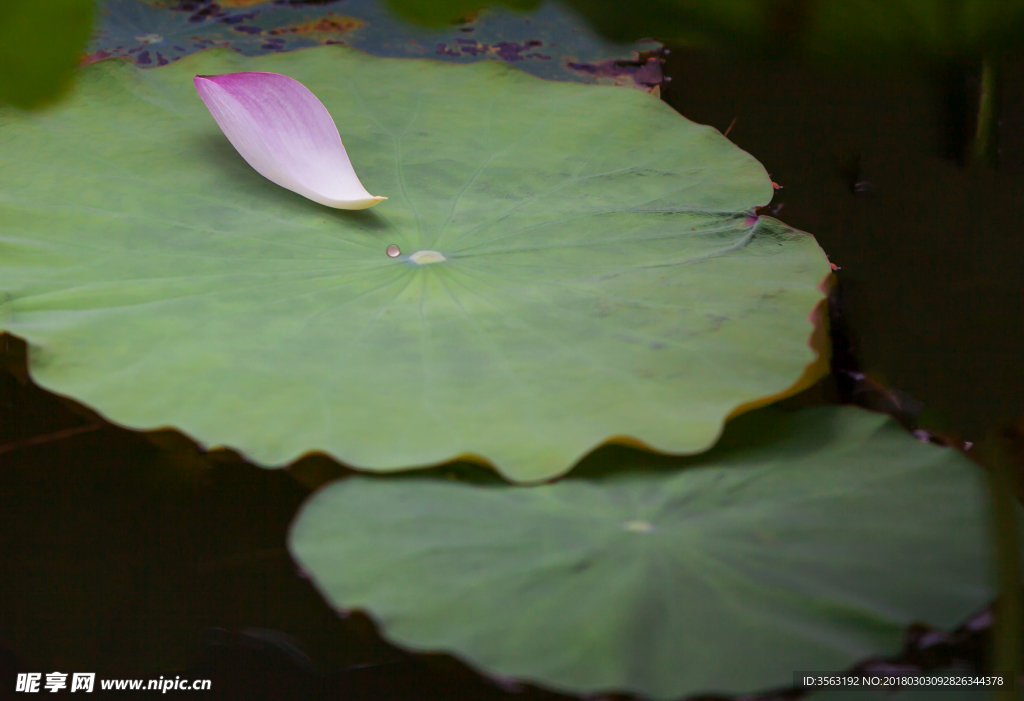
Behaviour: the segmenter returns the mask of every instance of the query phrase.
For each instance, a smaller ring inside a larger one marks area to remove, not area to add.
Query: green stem
[[[1010,452],[1003,437],[997,434],[992,442],[990,474],[1000,594],[993,627],[993,640],[992,671],[1011,673],[1011,683],[998,687],[994,697],[995,701],[1016,701],[1020,698],[1016,685],[1021,678],[1022,658],[1022,631],[1024,627],[1021,596],[1021,559],[1015,490],[1015,477],[1012,471]]]
[[[972,159],[975,164],[996,167],[998,159],[998,139],[999,99],[1001,90],[1001,80],[998,57],[995,52],[989,52],[983,58],[981,72],[981,86],[977,116],[976,130],[972,150]]]

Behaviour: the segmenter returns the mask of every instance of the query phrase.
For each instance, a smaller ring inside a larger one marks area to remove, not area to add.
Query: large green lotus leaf
[[[334,607],[367,610],[390,640],[416,650],[442,650],[457,654],[485,672],[516,677],[575,692],[620,690],[663,698],[702,693],[741,693],[788,686],[797,670],[841,671],[868,657],[898,653],[906,625],[916,621],[952,628],[993,596],[985,479],[982,470],[954,451],[917,442],[890,418],[853,408],[825,408],[791,412],[771,407],[736,418],[714,450],[691,459],[656,455],[615,445],[599,449],[565,480],[540,486],[483,486],[426,477],[359,477],[332,482],[304,504],[290,532],[290,550]]]
[[[225,51],[204,52],[149,71],[112,58],[84,68],[74,96],[44,116],[0,112],[0,326],[30,342],[30,370],[41,386],[84,402],[115,422],[138,428],[174,425],[204,443],[232,446],[262,464],[277,465],[318,449],[360,468],[389,471],[477,454],[514,480],[539,480],[564,472],[585,452],[614,436],[626,436],[667,452],[697,452],[711,446],[734,407],[790,388],[813,360],[808,315],[823,296],[816,286],[830,268],[813,237],[748,213],[771,199],[772,185],[761,165],[711,128],[690,123],[657,99],[640,91],[544,81],[494,61],[459,66],[430,61],[373,58],[339,46],[247,59]],[[327,209],[262,179],[236,154],[196,96],[192,76],[243,70],[278,72],[300,80],[321,98],[334,117],[363,184],[390,199],[368,212]],[[414,253],[438,250],[445,261],[417,264]],[[404,253],[393,259],[384,252],[391,243]]]

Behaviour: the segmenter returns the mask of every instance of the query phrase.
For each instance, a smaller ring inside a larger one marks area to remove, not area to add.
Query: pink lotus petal
[[[226,136],[242,157],[260,174],[275,183],[319,203],[335,208],[352,210],[370,208],[385,198],[370,195],[356,176],[333,120],[324,105],[301,83],[278,73],[244,72],[209,76],[196,76],[194,82],[199,95]]]

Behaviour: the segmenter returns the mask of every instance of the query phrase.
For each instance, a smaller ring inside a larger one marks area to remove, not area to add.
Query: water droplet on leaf
[[[430,250],[420,250],[410,255],[410,260],[419,265],[423,265],[445,261],[446,257],[442,254],[436,251]]]
[[[397,245],[392,244],[387,247],[386,252],[389,257],[396,257],[400,255],[401,251]]]

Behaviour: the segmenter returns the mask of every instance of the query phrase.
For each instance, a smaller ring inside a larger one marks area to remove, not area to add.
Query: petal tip
[[[338,205],[338,208],[356,210],[368,209],[375,206],[380,202],[389,198],[382,196],[372,196],[366,199],[347,201]]]

